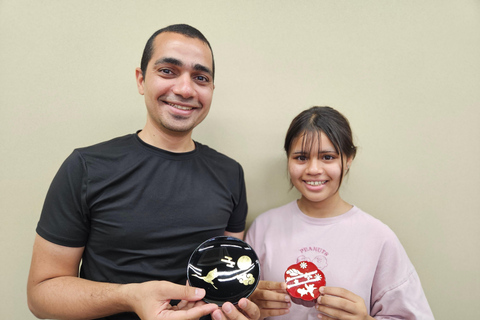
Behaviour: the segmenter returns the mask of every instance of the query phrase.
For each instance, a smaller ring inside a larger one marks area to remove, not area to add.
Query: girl
[[[292,185],[302,194],[300,199],[263,213],[254,221],[247,234],[246,241],[254,248],[261,262],[263,280],[251,298],[262,309],[262,317],[283,314],[290,305],[284,289],[284,274],[288,267],[301,261],[312,261],[325,275],[327,286],[320,288],[320,296],[315,307],[309,308],[292,303],[288,313],[274,319],[374,319],[434,319],[416,272],[399,240],[386,225],[341,198],[339,188],[355,157],[356,153],[348,120],[337,111],[329,107],[314,107],[300,113],[292,122],[287,132],[284,146],[288,159],[288,170]]]

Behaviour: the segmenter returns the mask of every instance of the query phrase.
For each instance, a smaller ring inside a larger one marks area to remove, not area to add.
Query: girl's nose
[[[307,174],[316,175],[321,174],[323,171],[323,167],[321,161],[317,160],[310,160],[307,167]]]

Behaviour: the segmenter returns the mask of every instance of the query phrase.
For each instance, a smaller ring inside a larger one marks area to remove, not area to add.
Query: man
[[[208,115],[214,88],[214,62],[210,44],[199,31],[189,25],[173,25],[155,32],[146,44],[140,68],[136,70],[138,92],[144,96],[147,110],[146,126],[140,131],[86,148],[76,149],[61,166],[48,192],[37,229],[27,290],[30,310],[39,318],[93,319],[193,319],[210,313],[214,319],[246,319],[243,314],[228,302],[223,307],[223,312],[215,306],[198,302],[205,294],[204,290],[182,286],[186,283],[186,267],[189,256],[199,244],[213,236],[226,235],[243,238],[247,208],[243,170],[237,162],[199,143],[192,140],[192,130]],[[242,312],[252,318],[259,317],[259,311],[255,304],[243,298],[239,303]],[[169,304],[171,299],[184,300],[174,307]],[[80,278],[78,272],[81,261]]]

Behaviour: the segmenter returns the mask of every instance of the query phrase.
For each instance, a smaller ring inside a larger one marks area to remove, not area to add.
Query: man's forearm
[[[33,314],[39,318],[67,319],[71,320],[82,319],[91,319],[98,318],[118,313],[133,311],[131,303],[133,296],[128,287],[134,285],[125,285],[96,282],[75,277],[65,276],[49,279],[35,285],[29,286],[28,291],[28,301],[29,307]]]

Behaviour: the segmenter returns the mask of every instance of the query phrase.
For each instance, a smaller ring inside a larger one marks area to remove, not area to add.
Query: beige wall
[[[33,319],[26,306],[25,288],[35,228],[49,183],[61,163],[74,147],[85,146],[140,129],[145,123],[144,99],[135,91],[134,70],[138,65],[145,41],[155,30],[168,24],[185,22],[197,27],[207,36],[213,46],[217,67],[215,95],[210,115],[195,131],[195,138],[238,160],[245,169],[250,209],[249,222],[266,209],[283,204],[298,196],[289,190],[282,147],[284,134],[291,119],[304,108],[314,105],[329,105],[338,109],[350,119],[360,150],[342,192],[346,199],[387,223],[398,235],[420,275],[426,293],[437,319],[478,319],[480,272],[479,240],[480,148],[480,2],[474,0],[378,1],[291,1],[52,1],[0,0],[0,211],[2,218],[0,229],[0,319]]]

